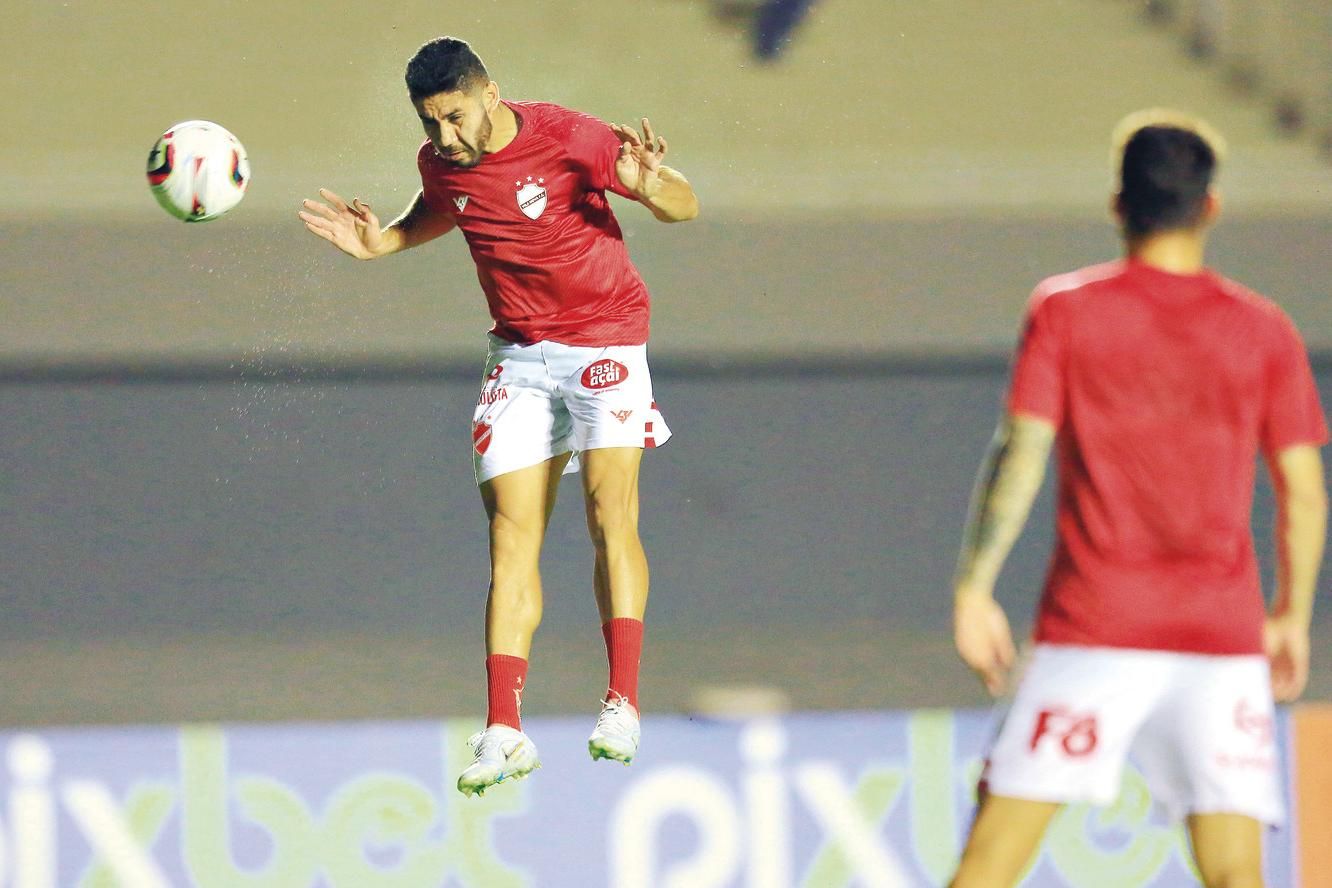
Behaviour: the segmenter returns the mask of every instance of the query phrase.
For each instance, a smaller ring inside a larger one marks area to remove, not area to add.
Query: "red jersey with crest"
[[[1038,614],[1036,637],[1039,642],[1226,654],[1260,654],[1265,610],[1250,525],[1256,458],[1294,445],[1326,443],[1327,429],[1304,345],[1289,318],[1275,304],[1212,272],[1180,276],[1128,259],[1045,280],[1032,295],[1007,403],[1011,412],[1046,419],[1057,425],[1057,542]]]
[[[427,206],[452,216],[467,241],[494,321],[493,334],[513,342],[554,341],[577,346],[640,345],[648,340],[650,295],[631,260],[605,191],[632,198],[614,172],[620,142],[608,125],[598,119],[546,102],[505,102],[518,118],[519,131],[511,143],[469,168],[452,165],[437,156],[428,139],[417,154]]]

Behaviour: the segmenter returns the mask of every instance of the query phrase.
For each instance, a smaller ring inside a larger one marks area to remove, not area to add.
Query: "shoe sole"
[[[474,785],[470,784],[464,784],[460,778],[457,788],[464,796],[469,798],[474,794],[479,797],[484,795],[485,790],[502,782],[514,782],[529,776],[532,771],[542,768],[539,760],[534,760],[531,764],[525,767],[518,767],[511,771],[501,771],[494,780]],[[525,745],[520,744],[506,759],[506,766],[511,762],[516,754],[525,750]]]
[[[631,764],[636,751],[627,754],[618,752],[605,746],[599,744],[594,740],[589,740],[588,747],[589,754],[594,761],[603,759],[617,761],[627,766]]]

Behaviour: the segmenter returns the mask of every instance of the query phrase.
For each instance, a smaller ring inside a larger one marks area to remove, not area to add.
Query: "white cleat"
[[[487,788],[504,781],[521,779],[540,766],[537,750],[532,742],[523,732],[504,725],[492,725],[466,740],[475,752],[474,762],[462,772],[457,783],[458,790],[469,797],[473,794],[482,795]]]
[[[636,710],[624,696],[618,696],[603,701],[603,706],[595,728],[588,741],[588,749],[593,760],[610,759],[629,765],[636,753],[640,740],[640,719]]]

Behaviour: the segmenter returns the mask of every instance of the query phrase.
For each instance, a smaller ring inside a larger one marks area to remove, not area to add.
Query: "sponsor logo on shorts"
[[[605,389],[616,385],[627,379],[629,375],[629,370],[625,365],[610,359],[604,359],[593,364],[586,368],[581,377],[581,384],[586,388],[593,390]]]
[[[507,400],[509,396],[507,386],[503,386],[492,389],[488,389],[481,392],[477,402],[477,406],[488,406],[500,401]]]
[[[473,422],[472,435],[474,450],[479,455],[484,455],[488,449],[492,441],[493,428],[489,423],[481,422]]]
[[[521,180],[514,182],[517,189],[516,200],[520,211],[530,219],[535,220],[541,215],[547,205],[547,191],[544,187],[544,178],[535,178],[527,175],[525,182]]]
[[[1233,754],[1222,752],[1214,755],[1214,762],[1219,768],[1231,770],[1243,770],[1265,772],[1275,771],[1276,761],[1273,756],[1259,753],[1251,754]]]
[[[1081,757],[1091,754],[1095,749],[1098,741],[1096,714],[1070,712],[1060,706],[1041,710],[1037,715],[1033,732],[1029,744],[1030,751],[1036,752],[1044,740],[1055,742],[1066,756]]]
[[[613,417],[617,419],[622,425],[629,419],[633,412],[632,410],[614,410],[609,411]]]
[[[1234,724],[1239,731],[1253,739],[1258,746],[1267,746],[1273,744],[1275,729],[1272,715],[1268,712],[1255,707],[1246,698],[1241,698],[1237,703],[1234,710]]]

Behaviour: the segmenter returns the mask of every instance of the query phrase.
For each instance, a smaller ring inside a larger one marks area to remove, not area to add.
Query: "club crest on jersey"
[[[516,191],[516,200],[520,211],[529,218],[535,220],[541,215],[547,205],[547,192],[544,186],[544,178],[527,176],[525,181],[521,180],[515,182]]]
[[[625,365],[610,359],[604,359],[589,366],[585,369],[581,377],[581,383],[586,389],[597,390],[604,389],[617,385],[627,379],[629,371]]]
[[[461,195],[453,198],[453,201],[459,213],[463,212],[468,201],[469,197],[466,195]]]

